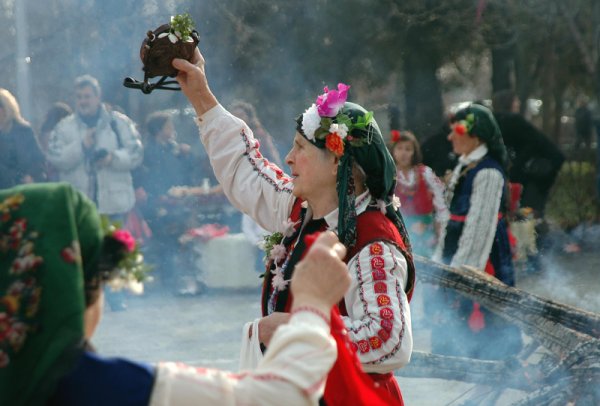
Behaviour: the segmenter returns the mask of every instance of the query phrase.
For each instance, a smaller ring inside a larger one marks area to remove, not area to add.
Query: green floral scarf
[[[53,391],[58,381],[71,367],[83,339],[83,316],[85,308],[84,281],[84,272],[94,272],[102,244],[103,234],[99,217],[92,202],[67,184],[33,184],[0,191],[0,405],[25,405],[44,404]]]

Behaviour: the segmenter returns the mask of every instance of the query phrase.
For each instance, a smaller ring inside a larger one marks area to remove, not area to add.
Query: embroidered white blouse
[[[387,373],[408,364],[412,350],[412,336],[409,304],[404,290],[407,282],[407,262],[397,247],[381,242],[374,242],[364,248],[349,261],[348,267],[352,281],[351,286],[344,298],[348,315],[344,320],[351,339],[357,347],[359,356],[365,371],[375,373]],[[280,169],[262,157],[258,149],[258,144],[247,125],[224,109],[221,105],[217,105],[197,119],[201,138],[209,157],[216,176],[232,204],[240,210],[249,215],[261,226],[271,232],[284,232],[295,198],[292,194],[292,180]],[[245,325],[243,334],[241,369],[253,368],[261,357],[257,331],[258,319]],[[362,213],[370,204],[370,195],[366,192],[357,198],[357,214]],[[338,213],[337,209],[325,216],[329,229],[336,231],[338,222]],[[309,221],[311,217],[309,207],[305,221]],[[249,329],[253,330],[252,338],[248,338]]]

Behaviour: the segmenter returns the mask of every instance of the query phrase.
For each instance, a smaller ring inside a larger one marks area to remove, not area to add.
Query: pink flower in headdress
[[[115,231],[112,236],[114,238],[120,242],[124,244],[128,252],[133,252],[135,249],[136,242],[133,236],[126,230],[121,229]]]
[[[318,112],[321,117],[335,117],[346,101],[347,97],[347,93],[350,86],[339,82],[338,86],[338,90],[329,90],[328,87],[323,88],[325,93],[319,96],[316,101]]]

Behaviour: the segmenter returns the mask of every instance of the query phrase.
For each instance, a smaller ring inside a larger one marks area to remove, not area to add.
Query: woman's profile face
[[[468,134],[461,134],[457,133],[453,125],[451,133],[448,135],[448,139],[452,144],[453,148],[453,152],[458,155],[467,155],[478,147],[481,143],[480,139],[476,136],[472,136]]]
[[[335,156],[327,151],[318,148],[298,133],[296,133],[292,148],[285,159],[290,168],[294,186],[293,192],[296,197],[300,197],[306,200],[318,198],[336,189],[337,161]]]
[[[393,157],[395,161],[397,166],[401,169],[406,169],[412,167],[413,158],[414,154],[414,146],[412,142],[407,140],[398,142],[394,145],[393,152]]]

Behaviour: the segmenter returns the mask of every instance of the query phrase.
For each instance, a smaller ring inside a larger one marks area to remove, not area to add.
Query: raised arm
[[[204,60],[200,52],[196,51],[193,64],[187,61],[176,59],[173,64],[180,72],[177,77],[184,93],[188,98],[198,114],[197,122],[200,130],[201,139],[209,157],[214,173],[231,203],[241,211],[249,215],[261,226],[270,232],[283,231],[285,221],[288,217],[295,199],[292,194],[292,183],[290,178],[279,168],[263,157],[259,150],[259,144],[244,121],[232,115],[220,105],[208,86],[204,68]]]
[[[173,60],[173,66],[180,71],[176,78],[183,92],[194,108],[199,118],[201,116],[219,103],[209,87],[205,72],[205,61],[200,51],[196,48],[192,63],[186,60],[177,58]]]

